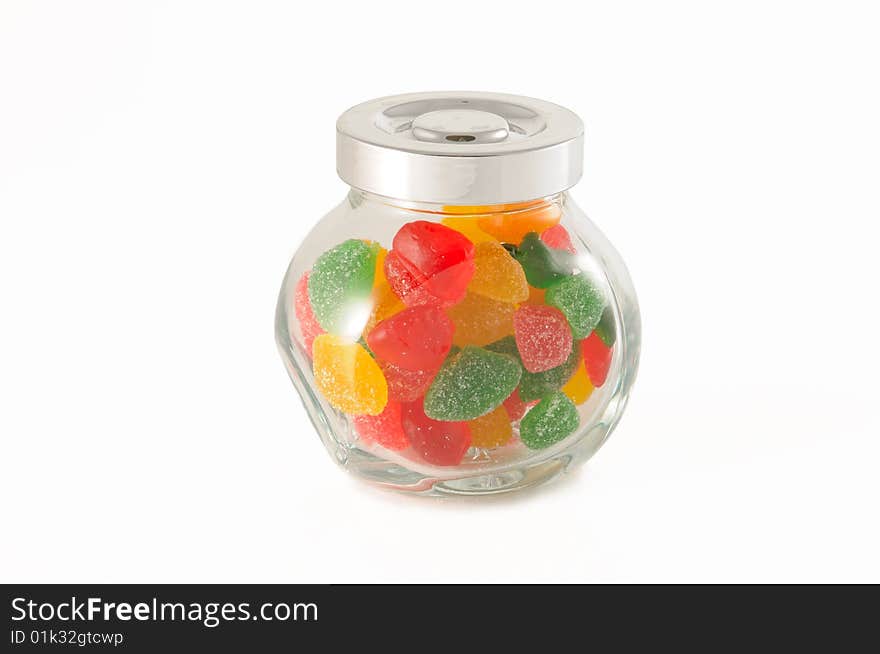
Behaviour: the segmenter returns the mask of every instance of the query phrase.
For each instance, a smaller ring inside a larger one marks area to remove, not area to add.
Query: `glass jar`
[[[420,93],[372,100],[346,111],[337,122],[337,169],[351,189],[344,201],[318,222],[294,255],[284,279],[277,306],[276,337],[283,360],[322,441],[337,462],[355,475],[385,487],[428,494],[483,494],[510,491],[540,483],[589,458],[607,438],[623,412],[639,361],[640,321],[636,298],[626,267],[617,252],[567,194],[582,172],[583,125],[576,115],[560,106],[531,98],[489,93]]]

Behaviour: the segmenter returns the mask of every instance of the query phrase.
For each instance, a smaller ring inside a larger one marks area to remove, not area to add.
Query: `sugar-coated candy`
[[[543,372],[533,373],[523,370],[518,391],[521,399],[527,403],[540,399],[549,393],[559,390],[571,377],[580,363],[581,353],[577,347],[572,347],[571,353],[566,361],[562,365]],[[486,346],[488,350],[505,354],[515,357],[519,362],[519,354],[514,337],[507,337]]]
[[[513,334],[513,317],[515,308],[513,304],[502,302],[474,293],[468,292],[462,301],[447,311],[447,315],[452,319],[455,329],[453,336],[453,343],[459,346],[472,345],[484,346],[505,336]]]
[[[495,242],[494,237],[482,231],[478,225],[478,220],[474,217],[456,217],[444,217],[440,223],[459,232],[468,238],[472,243],[477,244],[484,242]]]
[[[359,437],[367,443],[375,443],[388,449],[396,451],[406,449],[410,444],[403,430],[401,406],[399,402],[389,400],[381,413],[375,416],[362,415],[352,416],[352,424]]]
[[[313,341],[316,337],[324,332],[317,320],[311,306],[308,291],[309,272],[307,271],[300,278],[295,289],[294,307],[296,316],[300,327],[304,349],[311,358]]]
[[[573,341],[571,331],[564,315],[556,308],[549,306],[522,305],[514,314],[515,339],[522,364],[526,371],[536,373],[545,371],[563,364],[571,354]]]
[[[589,398],[592,393],[594,388],[587,374],[584,362],[585,361],[581,360],[577,369],[572,376],[561,389],[564,394],[576,405],[582,404]]]
[[[613,350],[606,345],[595,331],[589,337],[581,341],[581,350],[583,359],[587,374],[594,387],[600,387],[605,383],[612,359]]]
[[[333,334],[323,334],[316,337],[313,344],[313,369],[316,387],[333,407],[348,414],[361,415],[379,415],[387,404],[388,392],[386,380],[378,364],[360,344],[348,342]]]
[[[503,405],[511,421],[515,422],[521,419],[525,413],[529,405],[520,398],[519,391],[517,387],[503,403]]]
[[[380,362],[380,366],[386,379],[389,399],[401,402],[411,402],[422,398],[436,375],[437,369],[412,371],[387,362]]]
[[[610,304],[606,304],[599,322],[594,330],[605,345],[610,348],[616,343],[616,334],[615,321],[612,308]]]
[[[472,446],[487,449],[498,447],[508,442],[512,436],[512,429],[509,416],[504,406],[500,406],[485,415],[467,422],[472,436]]]
[[[501,211],[495,211],[479,217],[478,224],[482,231],[491,235],[501,241],[518,244],[528,232],[540,233],[558,223],[561,217],[561,210],[557,204],[541,201],[507,205],[501,205]]]
[[[525,301],[529,294],[529,289],[523,269],[502,245],[494,241],[478,243],[475,247],[475,272],[468,288],[470,292],[476,293],[502,302],[517,303]]]
[[[325,252],[316,261],[309,277],[308,290],[312,308],[321,327],[328,332],[356,338],[361,331],[369,315],[369,299],[373,286],[376,258],[379,245],[356,239],[350,239]]]
[[[439,304],[443,306],[451,306],[463,298],[474,271],[474,244],[462,234],[441,224],[427,221],[413,221],[402,226],[393,239],[393,248],[386,258],[385,265],[386,277],[394,290],[408,306],[423,304]]]
[[[372,305],[370,314],[363,331],[364,334],[368,334],[378,323],[398,313],[406,308],[406,306],[395,293],[385,279],[383,271],[381,281],[374,287],[371,296],[371,301]]]
[[[521,365],[513,357],[473,346],[465,346],[461,352],[448,359],[439,370],[425,396],[424,406],[425,414],[435,420],[450,421],[471,420],[485,414],[499,406],[517,386],[522,372]]]
[[[425,413],[421,399],[402,406],[402,420],[404,432],[414,450],[424,461],[437,466],[451,466],[458,465],[471,445],[472,437],[467,422],[438,421],[429,418]]]
[[[537,233],[531,231],[523,239],[521,244],[514,250],[513,255],[522,267],[529,284],[534,287],[544,289],[561,280],[573,274],[575,265],[571,255],[564,251],[551,249],[542,241]]]
[[[545,304],[545,290],[529,286],[529,296],[525,303],[535,305],[540,305]]]
[[[576,253],[575,252],[569,233],[560,223],[541,232],[540,237],[545,244],[552,248],[560,250],[564,250],[572,254]]]
[[[377,324],[368,334],[367,341],[370,348],[380,359],[410,370],[423,370],[436,369],[441,365],[451,346],[454,327],[452,322],[440,308],[428,305],[408,308]]]
[[[540,449],[548,447],[560,441],[575,431],[579,422],[578,412],[572,401],[561,392],[555,392],[545,397],[525,415],[520,424],[520,439],[529,449]]]
[[[566,316],[575,339],[584,339],[590,334],[600,321],[605,305],[605,299],[602,291],[591,282],[583,273],[559,280],[547,289],[545,299],[548,305],[555,306]]]
[[[388,252],[384,247],[378,246],[376,256],[374,271],[374,282],[373,286],[374,290],[383,284],[387,284],[387,281],[384,276],[384,263],[387,256]]]

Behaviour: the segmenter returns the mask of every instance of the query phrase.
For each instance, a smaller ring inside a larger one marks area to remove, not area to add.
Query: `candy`
[[[373,286],[374,290],[384,284],[388,284],[384,274],[384,263],[387,256],[388,252],[384,247],[378,246],[375,263],[374,274],[374,284]]]
[[[543,372],[533,373],[523,371],[518,391],[521,400],[527,403],[540,399],[549,393],[559,390],[571,377],[580,363],[581,355],[579,348],[573,347],[570,355],[562,365]],[[507,337],[486,346],[488,350],[514,356],[519,362],[519,354],[514,337]]]
[[[425,396],[424,407],[426,415],[435,420],[452,421],[472,420],[489,412],[501,404],[515,389],[522,373],[521,365],[513,357],[473,346],[467,346],[459,353],[446,361],[437,374]]]
[[[387,279],[400,298],[409,306],[424,304],[438,304],[449,307],[461,300],[474,273],[474,244],[462,234],[441,224],[425,221],[413,221],[402,226],[393,239],[393,249],[386,258],[385,271]]]
[[[503,403],[503,405],[511,421],[515,422],[521,419],[529,406],[520,398],[519,391],[517,387]]]
[[[347,342],[333,334],[322,334],[315,338],[313,346],[313,369],[316,387],[333,407],[348,414],[379,415],[383,410],[387,402],[388,393],[386,380],[378,364],[360,344]]]
[[[603,311],[600,320],[594,330],[605,345],[610,348],[616,343],[616,333],[613,309],[609,303]]]
[[[558,223],[561,216],[561,209],[555,204],[540,201],[510,205],[503,205],[503,211],[480,216],[478,220],[479,229],[502,241],[513,243],[519,243],[528,232],[540,233]]]
[[[575,255],[575,249],[572,244],[570,236],[567,230],[562,225],[558,224],[547,229],[540,234],[541,240],[547,245],[552,248],[566,251]]]
[[[460,346],[471,345],[483,346],[514,333],[513,318],[515,305],[497,301],[478,294],[469,292],[462,301],[447,311],[447,315],[452,319],[455,329],[453,336],[453,343]]]
[[[587,374],[584,362],[581,360],[576,371],[561,390],[574,404],[579,405],[584,403],[590,396],[594,388]]]
[[[369,314],[369,299],[373,285],[378,245],[355,239],[350,239],[327,251],[318,258],[309,277],[308,292],[312,308],[321,327],[330,333],[347,335],[354,339],[361,332]]]
[[[380,322],[402,311],[406,306],[395,293],[385,279],[383,272],[381,282],[375,285],[371,295],[372,307],[371,312],[362,333],[367,334]]]
[[[525,303],[535,305],[540,305],[545,304],[545,290],[536,288],[529,286],[529,296]]]
[[[301,277],[295,289],[294,307],[296,316],[300,327],[304,349],[311,358],[313,341],[316,337],[324,332],[313,312],[309,298],[308,289],[309,272],[307,271]]]
[[[380,359],[410,370],[424,370],[437,369],[443,362],[452,344],[454,326],[452,322],[441,309],[431,306],[418,306],[406,309],[381,322],[368,333],[367,342],[370,348]]]
[[[581,273],[561,280],[547,288],[545,297],[547,304],[557,307],[566,316],[575,339],[580,339],[586,338],[599,322],[605,305],[604,294]]]
[[[398,402],[389,400],[380,415],[372,416],[361,415],[352,417],[352,424],[359,437],[367,443],[374,443],[391,450],[397,451],[405,449],[409,446],[409,442],[403,430],[401,406]]]
[[[525,415],[520,424],[520,439],[529,449],[540,449],[548,447],[558,442],[574,432],[578,425],[579,419],[576,407],[562,392],[556,392],[542,399],[538,404]]]
[[[595,387],[600,387],[605,383],[612,359],[613,350],[603,343],[599,335],[594,331],[589,337],[581,341],[581,350],[587,375],[592,383]]]
[[[489,449],[504,445],[512,438],[512,429],[509,416],[503,405],[487,414],[472,420],[467,423],[472,436],[472,446],[480,448]]]
[[[563,364],[571,353],[573,338],[566,318],[558,309],[548,306],[523,305],[515,312],[513,320],[517,347],[523,367],[529,372],[536,373],[545,371]]]
[[[402,405],[402,420],[404,432],[415,452],[426,462],[440,466],[453,466],[460,463],[471,444],[472,438],[467,422],[450,422],[433,420],[425,414],[421,400]]]
[[[496,242],[494,238],[480,229],[476,218],[472,217],[444,217],[440,223],[462,234],[475,244],[483,242]]]
[[[574,263],[571,255],[561,250],[554,250],[550,248],[542,241],[537,233],[531,232],[524,237],[521,244],[514,250],[513,255],[523,268],[529,284],[534,287],[545,289],[551,285],[571,275],[574,269]]]
[[[529,288],[522,268],[506,249],[495,241],[478,243],[475,248],[475,272],[468,288],[469,291],[503,302],[516,303],[525,301],[529,294]]]
[[[425,393],[436,375],[437,369],[411,371],[383,361],[380,366],[386,379],[389,399],[401,402],[412,402],[422,397]]]

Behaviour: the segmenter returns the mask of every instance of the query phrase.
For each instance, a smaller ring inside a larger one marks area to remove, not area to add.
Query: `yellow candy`
[[[479,294],[502,302],[517,303],[525,301],[529,296],[529,289],[523,269],[515,259],[509,254],[505,248],[495,241],[478,243],[475,248],[475,272],[468,289]]]
[[[468,292],[463,300],[448,310],[447,313],[454,323],[453,344],[460,346],[471,345],[484,346],[500,339],[513,333],[513,316],[515,309],[514,305],[497,301],[475,293]]]
[[[384,263],[388,252],[385,248],[380,246],[376,258],[376,263],[375,267],[373,288],[377,289],[383,284],[388,284],[384,272]]]
[[[564,394],[576,405],[583,404],[590,396],[594,388],[588,377],[583,359],[581,358],[578,368],[570,379],[561,389]],[[577,342],[574,346],[578,346]]]
[[[343,412],[355,415],[379,415],[387,405],[388,393],[386,380],[378,364],[360,344],[347,342],[334,334],[321,334],[315,340],[313,346],[313,368],[316,387],[333,407]]]
[[[496,242],[493,237],[480,230],[476,217],[446,217],[441,220],[443,225],[455,230],[467,237],[472,243],[477,244],[483,242]]]
[[[512,430],[509,417],[503,405],[485,415],[468,422],[472,438],[472,446],[480,448],[493,448],[503,445],[509,441],[512,435]]]
[[[561,217],[561,209],[554,203],[525,203],[517,205],[504,205],[504,211],[478,217],[478,225],[481,230],[504,242],[519,244],[527,233],[532,232],[539,233],[557,224]]]

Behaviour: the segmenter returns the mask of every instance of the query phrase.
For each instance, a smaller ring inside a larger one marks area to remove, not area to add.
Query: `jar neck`
[[[565,191],[550,196],[517,202],[475,206],[467,205],[428,203],[385,197],[357,189],[351,188],[349,194],[349,201],[355,206],[365,202],[373,202],[387,205],[395,208],[434,214],[470,216],[504,213],[515,213],[521,211],[530,211],[553,204],[560,205],[564,202],[566,195]]]

